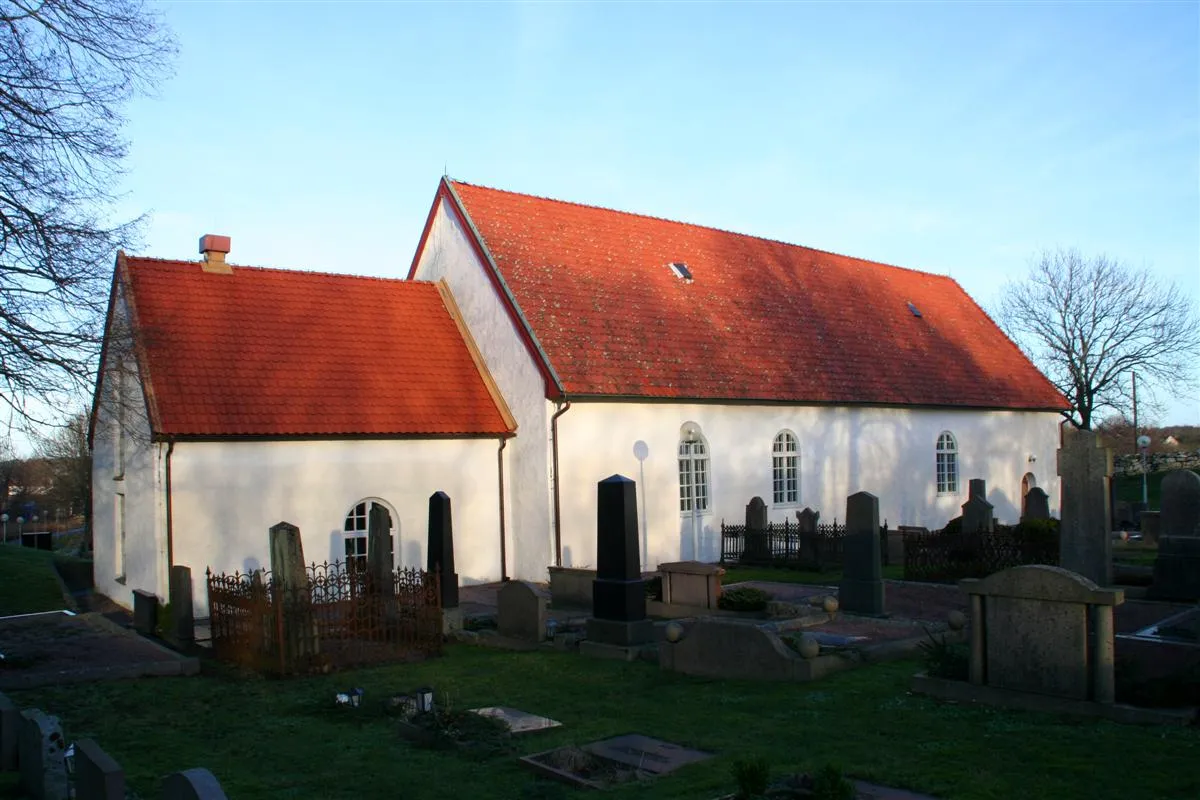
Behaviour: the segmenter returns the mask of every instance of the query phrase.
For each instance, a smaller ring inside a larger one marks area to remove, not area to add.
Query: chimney
[[[199,251],[203,256],[202,271],[221,274],[232,274],[231,266],[225,262],[225,255],[231,251],[231,237],[209,234],[201,237],[199,241]]]

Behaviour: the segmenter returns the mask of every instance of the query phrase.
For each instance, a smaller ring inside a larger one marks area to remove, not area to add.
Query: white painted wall
[[[105,367],[100,373],[101,387],[93,445],[92,482],[93,503],[92,514],[95,588],[125,606],[132,607],[132,589],[141,589],[166,598],[168,577],[166,562],[165,509],[161,488],[164,447],[151,442],[145,403],[132,356],[120,353],[112,340]],[[120,528],[121,523],[117,500],[118,493],[125,496],[123,567]],[[118,295],[114,313],[118,329],[122,328],[126,310],[122,297]],[[125,421],[123,425],[117,421],[122,414]]]
[[[508,557],[510,577],[529,580],[545,580],[547,563],[553,563],[549,455],[549,419],[554,407],[546,402],[542,376],[474,250],[461,221],[440,202],[413,277],[419,280],[446,280],[488,369],[517,421],[517,432],[506,448],[506,481],[510,489],[506,510],[510,545]]]
[[[238,442],[187,442],[177,444],[172,461],[173,534],[175,563],[192,567],[197,616],[207,614],[205,571],[242,572],[271,566],[267,530],[282,520],[300,527],[306,562],[344,560],[344,520],[355,504],[365,499],[382,500],[395,511],[397,566],[425,568],[429,495],[441,490],[452,498],[456,569],[464,585],[500,579],[497,439],[398,440]]]
[[[970,478],[984,478],[999,522],[1015,522],[1019,516],[1021,478],[1031,471],[1050,497],[1052,513],[1057,514],[1059,492],[1056,465],[1059,414],[1042,412],[992,412],[949,410],[577,402],[559,420],[564,566],[595,566],[596,482],[617,472],[638,481],[639,521],[643,527],[644,565],[690,558],[713,562],[719,558],[721,521],[743,523],[745,506],[755,494],[767,501],[772,521],[794,518],[795,511],[807,505],[821,512],[822,521],[844,520],[846,496],[863,489],[879,496],[881,522],[938,527],[961,512]],[[696,422],[709,443],[711,510],[699,516],[699,553],[691,551],[692,517],[679,511],[677,448],[683,423]],[[800,448],[800,503],[786,506],[772,505],[771,445],[775,435],[785,428],[796,434]],[[955,434],[959,451],[959,492],[938,496],[935,484],[935,443],[943,429]],[[641,464],[634,456],[634,444],[644,440],[649,454]]]

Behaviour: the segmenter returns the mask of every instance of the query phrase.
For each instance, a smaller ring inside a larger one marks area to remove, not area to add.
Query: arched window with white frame
[[[791,431],[783,430],[773,439],[772,450],[773,501],[774,505],[790,505],[799,503],[799,452],[797,438]]]
[[[709,509],[709,458],[706,443],[698,428],[693,425],[685,425],[682,431],[678,449],[680,504],[680,513],[704,512]]]
[[[387,511],[390,524],[389,530],[390,552],[394,566],[396,518],[394,510],[385,502],[376,498],[366,498],[355,504],[346,516],[343,524],[344,554],[347,568],[365,572],[367,565],[369,522],[371,509],[377,506],[381,507]]]
[[[938,494],[956,494],[958,490],[958,450],[955,438],[949,431],[943,431],[938,437],[936,447],[936,488]]]

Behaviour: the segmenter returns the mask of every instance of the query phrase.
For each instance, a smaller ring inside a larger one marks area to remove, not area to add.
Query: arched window
[[[367,567],[369,521],[371,509],[377,505],[387,511],[390,524],[389,530],[390,550],[394,566],[396,516],[393,510],[382,500],[369,498],[360,501],[353,506],[345,518],[343,529],[346,567],[364,571]]]
[[[799,459],[797,439],[791,431],[782,431],[774,438],[772,448],[773,501],[775,505],[795,504],[799,502]]]
[[[936,485],[938,494],[953,494],[958,492],[958,474],[957,445],[954,437],[949,431],[943,431],[938,438],[936,448]]]
[[[679,459],[680,507],[681,513],[700,512],[707,511],[709,507],[709,475],[707,446],[697,426],[688,424],[683,427],[678,451]]]

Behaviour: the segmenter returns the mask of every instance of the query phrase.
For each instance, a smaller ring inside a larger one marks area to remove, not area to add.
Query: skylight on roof
[[[922,318],[922,314],[920,311],[912,302],[908,302],[908,308],[912,315],[918,318]]]
[[[685,262],[672,262],[667,265],[676,277],[681,279],[690,284],[694,280],[691,272]]]

